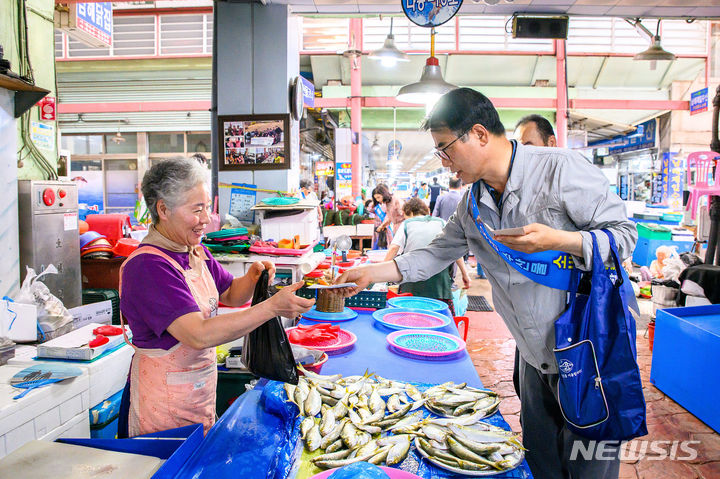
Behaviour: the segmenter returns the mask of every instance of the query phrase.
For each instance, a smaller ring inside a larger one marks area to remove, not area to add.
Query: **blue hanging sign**
[[[674,152],[664,152],[662,155],[663,194],[662,202],[674,210],[678,211],[682,209],[684,178],[684,162],[681,156]]]
[[[392,140],[388,145],[388,158],[400,157],[399,156],[403,148],[402,143],[398,140]]]
[[[630,151],[634,151],[656,147],[656,120],[652,119],[636,126],[635,132],[625,135],[616,136],[610,139],[591,143],[587,146],[595,148],[607,145],[609,155]]]
[[[303,101],[306,107],[314,108],[314,101],[315,95],[314,84],[305,78],[301,76],[300,77],[302,84],[301,83]]]
[[[422,27],[437,27],[447,22],[454,17],[459,10],[462,4],[462,0],[436,0],[432,1],[420,0],[402,0],[403,11],[408,19],[415,24]]]
[[[707,87],[700,90],[691,93],[690,106],[690,114],[693,115],[699,113],[704,112],[708,110],[708,89]]]
[[[112,3],[107,2],[101,3],[77,3],[75,11],[76,13],[75,20],[76,28],[86,34],[108,46],[112,45],[113,20],[112,7]]]

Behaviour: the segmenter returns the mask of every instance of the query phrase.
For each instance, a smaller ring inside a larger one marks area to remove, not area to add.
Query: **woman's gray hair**
[[[184,158],[177,158],[160,161],[153,165],[144,175],[141,188],[144,199],[151,216],[153,224],[160,222],[157,208],[157,202],[162,199],[171,210],[182,204],[187,192],[200,184],[207,184],[209,171],[195,160]]]

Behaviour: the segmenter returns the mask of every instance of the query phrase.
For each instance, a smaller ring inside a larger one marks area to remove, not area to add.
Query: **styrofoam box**
[[[260,220],[262,240],[266,241],[271,239],[277,242],[282,239],[289,239],[299,234],[300,243],[304,245],[313,243],[317,241],[319,236],[318,214],[316,209],[302,210],[296,214],[291,215],[268,218],[269,211],[262,211],[263,215]]]
[[[342,235],[355,236],[357,231],[356,226],[347,225],[345,226],[327,226],[323,227],[323,236],[328,239],[334,239],[337,237]]]
[[[77,424],[71,423],[77,416],[82,415],[89,421],[89,377],[87,371],[83,371],[81,376],[32,390],[23,398],[17,400],[11,399],[23,391],[9,385],[10,378],[27,366],[11,365],[0,366],[0,457],[3,457],[29,441],[50,436],[67,426],[74,431]]]
[[[106,356],[92,362],[62,361],[62,363],[74,366],[87,371],[89,380],[89,396],[90,406],[93,407],[119,391],[125,387],[134,350],[131,346],[126,344]],[[26,358],[14,358],[9,360],[8,364],[25,367],[30,366],[39,362]]]
[[[252,264],[241,261],[225,261],[225,258],[219,257],[221,258],[217,258],[219,262],[221,262],[225,270],[231,274],[236,277],[240,277],[245,275],[247,269],[247,265]]]
[[[687,295],[685,301],[685,306],[703,306],[712,304],[707,297],[703,297]]]
[[[374,224],[368,224],[362,223],[356,225],[356,235],[359,236],[373,236],[374,232],[375,226]]]

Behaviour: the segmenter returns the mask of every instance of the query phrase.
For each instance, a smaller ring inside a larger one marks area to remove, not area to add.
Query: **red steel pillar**
[[[565,39],[555,39],[556,61],[556,136],[558,147],[567,147],[568,119],[568,103],[566,67],[566,50]]]
[[[362,183],[362,101],[361,97],[362,93],[361,64],[362,57],[360,53],[363,47],[362,36],[362,18],[350,18],[350,51],[356,50],[359,54],[350,56],[351,77],[350,75],[351,93],[350,109],[351,115],[351,129],[353,136],[353,142],[351,148],[352,182],[352,193],[354,197],[360,194]]]

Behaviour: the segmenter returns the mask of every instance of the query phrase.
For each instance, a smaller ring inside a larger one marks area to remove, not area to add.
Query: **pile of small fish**
[[[387,379],[367,372],[363,376],[320,375],[305,370],[300,366],[306,376],[300,378],[297,386],[285,383],[284,387],[289,401],[295,404],[304,418],[299,426],[308,451],[312,452],[321,449],[325,452],[310,460],[321,469],[335,468],[361,461],[391,466],[402,462],[407,456],[413,442],[420,453],[440,467],[471,471],[502,471],[516,466],[522,459],[521,447],[512,432],[478,422],[483,418],[494,413],[499,405],[499,397],[493,392],[450,382],[435,386],[421,392],[411,384]],[[420,409],[424,406],[442,418],[429,417]],[[391,433],[380,437],[383,432]]]
[[[524,449],[514,433],[483,422],[479,422],[470,427],[454,424],[443,426],[430,424],[421,428],[422,436],[418,436],[415,440],[415,445],[420,454],[439,467],[471,475],[488,475],[503,472],[517,467],[524,458]]]

